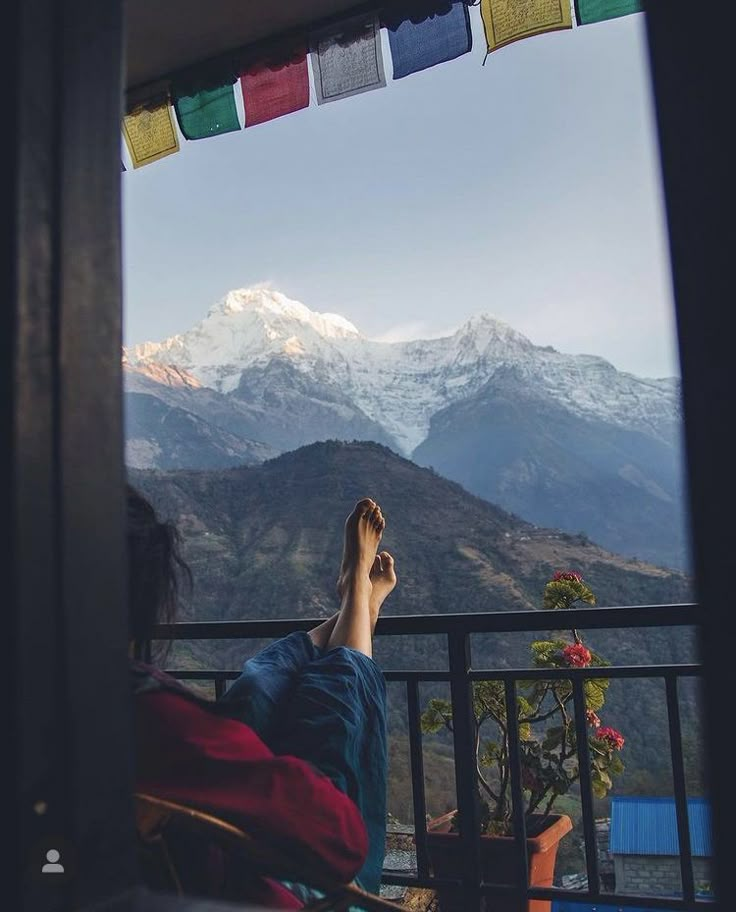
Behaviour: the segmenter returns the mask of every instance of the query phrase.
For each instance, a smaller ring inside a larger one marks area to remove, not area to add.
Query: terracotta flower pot
[[[533,815],[527,823],[529,835],[527,839],[528,872],[529,886],[552,887],[558,843],[572,828],[572,821],[567,815],[547,815]],[[454,811],[428,823],[427,836],[429,861],[433,874],[438,877],[460,879],[462,868],[462,849],[458,833],[449,832]],[[483,835],[481,839],[481,868],[483,879],[486,883],[514,884],[513,874],[516,864],[516,847],[513,837]],[[465,912],[459,891],[447,888],[437,891],[441,912]],[[509,897],[487,897],[485,912],[515,912],[518,908]],[[551,900],[529,900],[526,912],[551,912]]]

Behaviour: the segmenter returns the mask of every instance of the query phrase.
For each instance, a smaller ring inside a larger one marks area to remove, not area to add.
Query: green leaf
[[[592,781],[592,790],[595,797],[600,799],[605,797],[607,793],[607,788],[601,783],[596,781]]]
[[[589,679],[584,682],[584,689],[586,708],[595,712],[602,708],[605,703],[605,695],[610,683],[609,679],[602,679],[597,678],[593,679]]]
[[[506,720],[505,703],[505,690],[503,681],[493,680],[476,682],[473,687],[473,708],[476,719],[481,720],[489,717],[502,722]]]
[[[531,649],[533,662],[536,667],[561,667],[560,654],[568,643],[561,639],[544,641],[536,641],[531,644]]]
[[[571,609],[575,603],[582,602],[592,605],[596,603],[595,597],[592,591],[583,580],[550,580],[545,586],[543,600],[543,605],[546,610]]]
[[[490,741],[485,741],[482,746],[479,756],[479,761],[482,765],[489,766],[493,765],[501,755],[501,749],[498,743]]]
[[[435,733],[452,721],[452,708],[450,702],[446,700],[437,698],[433,698],[429,702],[427,707],[421,717],[421,728],[424,733],[430,734]]]

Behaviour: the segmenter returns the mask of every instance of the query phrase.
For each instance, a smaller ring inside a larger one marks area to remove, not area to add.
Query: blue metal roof
[[[612,797],[611,804],[610,851],[613,854],[636,855],[665,855],[674,856],[679,855],[675,803],[673,798],[631,797]],[[692,856],[708,857],[713,855],[709,801],[702,798],[688,799],[688,812]]]
[[[613,904],[589,903],[565,900],[552,900],[552,912],[674,912],[674,910],[668,910],[660,908],[654,909],[650,906],[642,907],[621,906],[620,904]],[[712,894],[700,893],[696,893],[696,899],[713,900]],[[678,898],[681,898],[681,894],[678,894]]]
[[[559,900],[552,901],[552,912],[667,912],[667,910],[659,909],[655,910],[650,907],[635,907],[595,903],[580,903],[571,901]]]

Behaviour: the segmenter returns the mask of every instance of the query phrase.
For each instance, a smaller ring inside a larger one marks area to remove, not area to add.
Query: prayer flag
[[[429,5],[425,2],[404,4],[389,13],[384,12],[384,23],[387,27],[393,65],[393,79],[399,79],[419,71],[456,58],[469,52],[472,47],[472,35],[468,10],[465,0],[440,0]]]
[[[551,31],[573,28],[569,0],[523,0],[481,0],[481,13],[489,53],[498,48],[520,39]]]
[[[174,107],[179,127],[187,140],[195,140],[240,129],[232,84],[228,83],[216,88],[204,88],[196,90],[182,87],[174,90]]]
[[[168,100],[153,107],[142,107],[123,117],[123,134],[134,169],[152,162],[179,151],[179,143]]]
[[[312,34],[310,38],[310,48],[317,103],[321,104],[385,86],[385,81],[380,38],[380,26],[375,13],[352,18]]]
[[[643,0],[575,0],[575,12],[578,25],[588,24],[619,17],[643,11]]]
[[[307,107],[309,103],[309,83],[306,53],[306,48],[302,46],[290,55],[261,62],[248,67],[241,75],[241,85],[245,114],[245,128],[250,127]]]

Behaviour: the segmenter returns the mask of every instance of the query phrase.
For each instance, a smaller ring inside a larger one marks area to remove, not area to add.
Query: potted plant
[[[579,779],[571,681],[563,679],[535,680],[517,682],[517,708],[530,886],[552,886],[558,843],[573,827],[568,815],[552,813],[556,803]],[[477,782],[481,812],[481,859],[483,879],[493,883],[511,882],[508,873],[514,871],[515,848],[510,796],[510,766],[504,685],[502,681],[480,681],[473,685]],[[625,740],[618,731],[602,724],[599,714],[605,702],[609,679],[595,678],[584,682],[592,785],[595,796],[602,799],[624,767],[620,755]],[[570,637],[532,642],[531,646],[533,666],[548,669],[598,667],[611,664],[588,648],[573,625]],[[437,877],[457,878],[461,852],[457,831],[457,811],[429,821],[427,839],[431,865]],[[569,610],[582,603],[595,604],[595,596],[578,572],[558,570],[545,585],[543,603],[547,610]],[[426,734],[453,728],[452,709],[448,700],[431,699],[422,715],[422,729]],[[441,912],[463,912],[458,894],[450,888],[439,891]],[[493,912],[519,907],[500,896],[489,900],[487,908]],[[527,912],[550,912],[550,901],[530,900]]]

